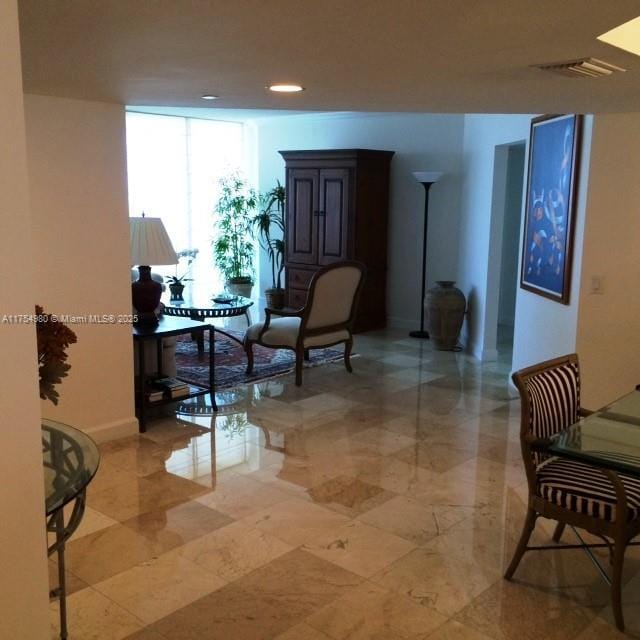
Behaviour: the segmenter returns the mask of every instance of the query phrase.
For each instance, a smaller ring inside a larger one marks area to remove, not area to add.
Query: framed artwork
[[[578,115],[556,115],[539,117],[532,120],[529,145],[529,157],[520,287],[564,304],[569,304],[575,211],[576,176],[578,169],[578,155],[582,118]]]

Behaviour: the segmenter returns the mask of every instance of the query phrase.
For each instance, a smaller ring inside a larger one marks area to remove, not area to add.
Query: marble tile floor
[[[602,639],[624,637],[614,629],[607,588],[581,551],[533,553],[526,555],[512,583],[501,578],[511,557],[524,517],[526,490],[518,443],[519,403],[508,384],[509,358],[482,365],[462,353],[436,352],[430,342],[415,340],[396,330],[356,336],[353,374],[346,373],[340,363],[305,370],[301,389],[289,376],[224,393],[222,410],[215,417],[203,407],[180,406],[180,412],[151,422],[146,434],[102,445],[102,464],[88,491],[88,506],[83,523],[67,547],[70,640],[344,640],[457,640]],[[640,553],[631,550],[627,557],[624,595],[629,636],[640,637]],[[535,534],[537,543],[548,543],[553,524],[540,521]],[[57,603],[51,603],[52,638],[57,637]]]

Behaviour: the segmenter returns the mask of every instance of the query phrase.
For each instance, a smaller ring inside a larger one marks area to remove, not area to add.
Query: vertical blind
[[[212,219],[212,212],[218,196],[218,180],[231,171],[244,169],[243,144],[243,125],[239,123],[130,112],[126,113],[129,208],[130,216],[140,216],[143,212],[148,216],[162,219],[176,250],[199,249],[198,258],[191,266],[191,277],[200,284],[209,283],[212,294],[223,289],[223,284],[213,265],[211,242],[216,237]],[[184,259],[178,267],[159,267],[153,270],[167,275],[182,274],[187,267]]]

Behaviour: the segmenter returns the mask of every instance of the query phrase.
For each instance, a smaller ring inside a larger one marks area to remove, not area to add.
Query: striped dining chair
[[[545,452],[553,436],[589,413],[580,408],[580,371],[577,354],[570,354],[515,372],[512,378],[519,392],[521,401],[521,420],[520,439],[529,492],[527,513],[522,533],[512,560],[505,574],[506,580],[512,578],[524,553],[529,550],[585,548],[595,561],[590,549],[594,547],[606,547],[610,550],[611,578],[600,568],[602,574],[610,585],[613,610],[617,628],[625,630],[621,600],[621,581],[625,550],[640,530],[640,480],[627,475],[595,467],[585,463],[552,456]],[[528,543],[538,517],[544,517],[557,521],[552,541],[560,542],[565,526],[569,525],[579,538],[580,544],[540,546],[529,547]],[[584,543],[576,529],[582,529],[602,539],[604,544],[589,545]]]

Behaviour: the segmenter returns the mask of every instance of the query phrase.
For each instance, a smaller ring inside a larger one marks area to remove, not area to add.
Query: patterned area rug
[[[295,355],[293,351],[282,349],[270,349],[254,344],[254,369],[251,375],[246,374],[247,359],[243,347],[220,333],[216,333],[215,344],[215,376],[216,390],[224,390],[238,385],[262,381],[284,375],[293,371],[295,366]],[[181,336],[176,341],[176,361],[178,377],[198,385],[208,386],[208,342],[205,338],[205,354],[199,359],[196,342],[186,336]],[[341,344],[338,348],[315,349],[310,352],[310,361],[304,361],[305,368],[312,367],[342,359],[343,355],[343,348]],[[243,334],[239,332],[229,331],[229,333],[241,339]]]

